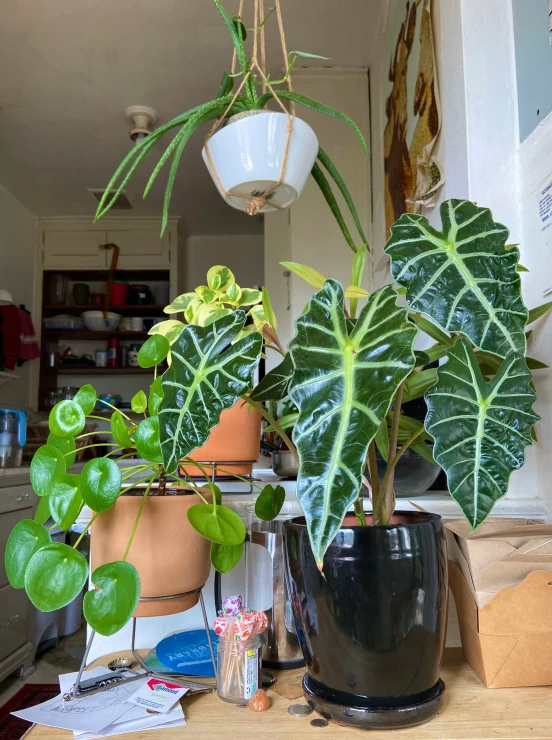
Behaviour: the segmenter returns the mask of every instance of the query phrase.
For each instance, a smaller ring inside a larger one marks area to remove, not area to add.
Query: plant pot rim
[[[198,495],[196,491],[192,490],[185,490],[180,487],[176,487],[166,486],[165,493],[160,495],[158,492],[158,482],[154,482],[151,487],[148,498],[162,499],[163,498],[173,498],[176,496],[183,496]],[[148,484],[146,483],[136,485],[131,489],[118,497],[119,498],[142,496]]]
[[[427,512],[399,511],[394,512],[393,517],[404,518],[411,521],[402,521],[392,522],[388,525],[368,525],[362,528],[358,523],[354,511],[347,512],[339,531],[351,530],[356,529],[369,531],[376,529],[393,529],[432,524],[441,520],[441,516],[437,514]],[[307,529],[306,520],[304,516],[298,516],[285,521],[286,527],[291,525]],[[345,523],[345,519],[353,517],[356,523]],[[371,516],[371,512],[366,515]]]

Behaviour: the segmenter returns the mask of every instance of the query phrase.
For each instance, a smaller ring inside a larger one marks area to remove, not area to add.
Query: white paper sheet
[[[102,738],[114,735],[125,734],[153,728],[158,729],[162,729],[166,727],[172,727],[185,726],[186,723],[182,709],[179,704],[174,709],[167,713],[163,714],[151,714],[139,707],[133,708],[142,711],[143,716],[139,718],[130,718],[133,710],[126,714],[115,723],[103,729],[102,731],[95,734],[90,732],[78,733],[74,733],[75,740],[92,740],[96,738]]]
[[[124,686],[117,686],[101,692],[77,698],[67,702],[63,702],[63,694],[68,692],[74,683],[77,673],[60,675],[60,682],[61,692],[59,696],[40,705],[12,713],[16,716],[31,722],[79,732],[98,733],[108,727],[129,710],[128,700],[140,684],[140,680]],[[87,677],[93,677],[108,672],[105,668],[98,667],[82,674]]]

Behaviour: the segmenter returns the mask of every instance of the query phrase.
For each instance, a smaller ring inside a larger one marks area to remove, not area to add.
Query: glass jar
[[[242,641],[220,638],[217,647],[217,693],[220,699],[227,702],[238,704],[246,704],[254,693],[262,685],[261,668],[261,638],[257,633],[248,640]]]

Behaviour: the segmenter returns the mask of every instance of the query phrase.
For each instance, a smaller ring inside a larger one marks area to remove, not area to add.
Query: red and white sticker
[[[156,712],[164,713],[170,710],[189,689],[162,679],[154,678],[150,678],[138,691],[130,697],[128,701],[137,705]]]

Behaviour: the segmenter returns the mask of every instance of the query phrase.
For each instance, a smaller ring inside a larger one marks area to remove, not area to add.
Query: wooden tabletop
[[[445,650],[445,659],[441,674],[446,686],[444,710],[430,722],[410,729],[390,731],[371,731],[364,736],[369,740],[391,740],[395,738],[429,740],[552,740],[552,687],[505,689],[486,689],[464,660],[460,649],[453,648]],[[327,740],[358,736],[364,731],[340,726],[332,722],[324,729],[312,727],[310,722],[317,714],[300,718],[292,717],[287,710],[291,704],[305,701],[301,698],[288,699],[272,690],[268,690],[272,705],[269,711],[259,714],[220,701],[214,693],[183,697],[182,704],[188,726],[157,731],[153,729],[127,735],[128,740],[280,740],[308,739]],[[44,726],[35,726],[26,736],[26,740],[73,740],[72,732]],[[276,687],[286,695],[299,697],[300,672],[279,672]],[[104,665],[111,655],[97,662]]]

